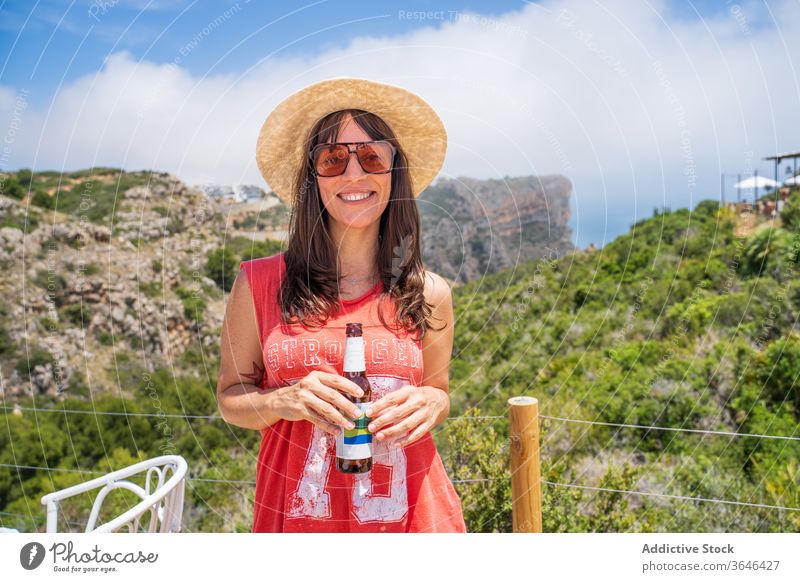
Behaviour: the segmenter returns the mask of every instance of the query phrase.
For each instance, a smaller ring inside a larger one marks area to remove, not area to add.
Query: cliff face
[[[560,256],[573,250],[569,225],[572,184],[562,175],[520,177],[501,180],[478,180],[469,178],[443,179],[424,191],[418,199],[423,229],[423,255],[427,268],[451,280],[466,282],[535,258]]]
[[[107,390],[115,388],[115,359],[124,353],[135,354],[150,370],[154,359],[176,359],[194,343],[195,349],[209,349],[219,342],[219,331],[222,321],[222,290],[203,272],[207,253],[224,244],[225,222],[217,204],[171,175],[144,172],[84,171],[62,176],[44,171],[27,178],[35,204],[26,196],[6,196],[8,188],[0,195],[0,266],[7,275],[0,282],[0,395],[11,399],[23,395],[58,395],[83,390],[90,381],[95,389]]]

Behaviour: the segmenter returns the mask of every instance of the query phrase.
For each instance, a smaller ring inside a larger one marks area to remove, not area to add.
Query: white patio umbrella
[[[779,183],[772,179],[761,176],[754,176],[741,181],[735,184],[734,187],[738,189],[745,189],[762,188],[766,187],[773,188],[777,187]]]
[[[758,190],[761,188],[775,188],[780,184],[774,180],[758,175],[756,175],[734,184],[734,188],[741,190],[744,189],[753,189],[754,201],[758,198]]]
[[[783,181],[783,185],[789,186],[796,185],[800,185],[800,176],[794,176]]]

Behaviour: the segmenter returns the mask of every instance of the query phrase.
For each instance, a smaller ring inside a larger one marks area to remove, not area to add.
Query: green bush
[[[153,298],[159,297],[162,293],[162,282],[155,280],[154,281],[144,282],[139,281],[139,289],[142,293],[148,297]]]
[[[780,217],[784,227],[795,232],[800,232],[800,190],[794,190],[787,200],[780,214]]]
[[[45,331],[50,332],[59,332],[63,331],[63,328],[59,322],[49,317],[42,317],[40,320],[41,325],[45,328]]]
[[[22,169],[17,171],[16,178],[20,185],[27,189],[31,186],[33,178],[33,172],[29,169]]]
[[[239,259],[228,250],[224,248],[212,250],[207,256],[207,260],[205,270],[206,275],[211,279],[221,288],[226,291],[230,291],[239,268]]]
[[[0,194],[19,200],[25,197],[27,193],[27,189],[22,186],[14,176],[6,174],[2,174],[0,177]]]
[[[4,319],[0,319],[0,355],[9,356],[15,354],[15,345],[7,328],[7,324]]]
[[[84,267],[83,274],[86,276],[92,276],[97,275],[100,271],[100,267],[94,263],[89,263]]]
[[[188,320],[195,321],[199,323],[203,322],[205,317],[206,303],[198,293],[181,287],[176,287],[175,292],[181,300],[184,307],[184,315]]]
[[[32,204],[41,208],[50,210],[55,209],[57,204],[57,200],[56,196],[51,196],[44,191],[40,190],[36,190],[32,198]]]
[[[23,377],[28,375],[28,370],[33,371],[36,366],[46,366],[55,364],[55,359],[49,351],[41,347],[37,347],[32,350],[28,359],[23,359],[17,362],[15,369]]]
[[[89,304],[85,303],[78,303],[63,306],[59,309],[59,313],[62,318],[74,326],[83,328],[88,327],[88,324],[91,319],[91,315],[89,312]]]

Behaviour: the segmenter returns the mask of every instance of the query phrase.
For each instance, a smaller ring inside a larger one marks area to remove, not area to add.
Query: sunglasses
[[[312,173],[320,177],[334,177],[344,174],[349,163],[351,154],[355,153],[362,170],[366,173],[373,174],[384,174],[392,171],[396,147],[388,141],[381,141],[355,142],[338,142],[323,144],[319,144],[312,149],[309,155],[311,162]]]

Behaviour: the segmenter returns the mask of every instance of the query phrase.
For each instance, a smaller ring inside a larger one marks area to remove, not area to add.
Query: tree
[[[2,194],[17,199],[21,199],[25,196],[26,190],[20,184],[14,176],[9,176],[8,174],[0,176],[0,194]]]
[[[33,205],[50,210],[54,209],[56,205],[56,198],[52,196],[41,190],[37,190],[34,194],[32,200]]]
[[[230,291],[236,274],[238,270],[239,259],[231,253],[231,251],[224,248],[220,248],[212,251],[207,255],[207,261],[205,269],[207,276],[216,282],[216,284],[226,291]]]
[[[22,169],[17,172],[17,176],[16,178],[20,185],[26,189],[30,187],[33,177],[32,171],[29,169]]]
[[[783,209],[780,214],[781,219],[785,228],[794,231],[800,231],[800,190],[795,190],[788,199]]]
[[[744,273],[759,276],[768,269],[778,268],[782,257],[786,256],[790,246],[790,237],[784,229],[778,228],[764,227],[756,230],[747,240],[744,255]]]

